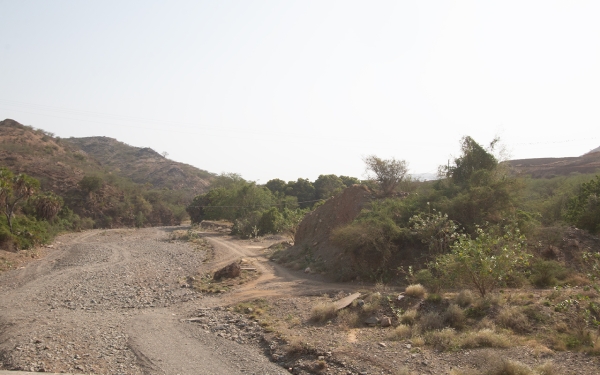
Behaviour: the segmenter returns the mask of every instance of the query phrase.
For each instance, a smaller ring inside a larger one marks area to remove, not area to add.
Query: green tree
[[[8,223],[10,232],[13,233],[13,217],[18,204],[22,203],[30,197],[33,196],[40,186],[39,181],[22,173],[15,176],[11,171],[6,168],[0,168],[0,210],[5,216]]]
[[[389,159],[382,159],[372,155],[367,157],[363,160],[366,165],[366,173],[369,179],[378,182],[384,195],[391,195],[395,189],[403,180],[408,172],[407,163],[403,160],[396,160],[395,158]]]
[[[274,194],[280,193],[283,194],[285,193],[287,185],[286,182],[280,179],[276,178],[268,181],[265,186]]]
[[[358,178],[346,176],[341,175],[339,177],[347,188],[355,184],[360,184],[360,180]]]
[[[42,194],[36,195],[33,199],[33,203],[37,217],[46,220],[50,220],[54,218],[60,211],[64,203],[62,198],[58,196],[51,192],[47,192]]]
[[[528,265],[528,260],[531,256],[526,252],[525,238],[516,227],[507,227],[502,230],[496,226],[485,230],[478,227],[475,239],[465,234],[461,235],[451,246],[451,252],[437,257],[429,266],[443,275],[448,285],[459,285],[463,284],[470,285],[476,289],[482,297],[504,283],[512,276]]]
[[[476,142],[470,136],[464,136],[461,141],[461,156],[454,159],[454,165],[442,169],[456,184],[463,185],[468,184],[472,176],[478,171],[484,170],[491,171],[497,167],[498,161],[492,153],[495,144],[500,141],[497,137],[490,145],[489,151],[485,149]]]
[[[286,189],[286,195],[294,196],[297,197],[300,207],[303,208],[312,207],[316,198],[316,193],[314,185],[307,179],[298,178],[298,180],[294,182],[292,181],[288,182]]]
[[[573,196],[567,203],[567,211],[565,214],[565,219],[570,223],[594,233],[600,232],[600,175],[597,175],[594,179],[582,184],[577,195]]]
[[[327,175],[320,175],[314,183],[314,186],[316,194],[316,199],[327,199],[337,194],[343,190],[346,186],[341,178],[333,174]]]
[[[89,194],[90,193],[95,192],[99,190],[102,188],[103,182],[102,178],[98,176],[85,176],[79,181],[78,185],[80,189]]]

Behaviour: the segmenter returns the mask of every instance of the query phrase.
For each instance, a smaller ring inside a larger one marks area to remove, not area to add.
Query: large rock
[[[218,280],[224,278],[234,278],[239,276],[241,271],[241,267],[240,266],[237,262],[234,262],[222,268],[214,273],[213,278],[213,279]]]

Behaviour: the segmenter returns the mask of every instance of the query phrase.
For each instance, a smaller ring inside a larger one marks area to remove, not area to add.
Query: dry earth
[[[339,374],[448,374],[452,370],[479,370],[492,360],[510,358],[532,367],[551,360],[558,374],[598,374],[600,363],[597,358],[571,352],[537,353],[531,348],[521,347],[505,350],[464,350],[442,353],[424,348],[417,348],[408,341],[391,341],[387,339],[391,328],[373,327],[343,329],[326,321],[318,324],[310,321],[311,309],[319,303],[330,302],[357,291],[371,291],[372,285],[326,283],[321,275],[289,271],[264,258],[265,250],[276,238],[259,241],[244,241],[216,233],[203,233],[214,247],[214,256],[187,243],[169,240],[172,231],[187,228],[149,228],[138,230],[98,230],[62,236],[43,258],[37,259],[16,270],[0,274],[0,369],[13,370],[107,374],[296,374],[318,373]],[[230,262],[244,258],[260,275],[227,293],[203,294],[190,287],[198,278]]]

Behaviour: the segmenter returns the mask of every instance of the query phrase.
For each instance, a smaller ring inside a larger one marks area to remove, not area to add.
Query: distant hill
[[[596,152],[600,152],[600,146],[592,150],[587,153],[588,154]]]
[[[157,188],[163,188],[186,191],[193,196],[208,190],[213,174],[189,165],[169,160],[150,148],[140,148],[131,146],[112,138],[104,137],[95,137],[75,138],[65,139],[65,142],[76,147],[95,159],[103,166],[114,172],[127,177],[137,183],[143,184],[148,183]]]
[[[0,166],[5,166],[18,173],[24,172],[40,180],[44,189],[53,191],[61,195],[76,187],[78,182],[86,175],[116,175],[139,184],[150,184],[153,188],[179,190],[190,200],[196,195],[208,190],[212,174],[189,165],[167,159],[149,148],[137,148],[107,137],[95,137],[62,139],[49,132],[23,125],[11,119],[0,121]]]
[[[600,151],[600,147],[580,157],[548,158],[520,159],[516,160],[511,160],[506,162],[515,174],[524,176],[528,175],[534,178],[550,178],[556,176],[562,176],[577,173],[585,174],[590,173],[600,173]]]

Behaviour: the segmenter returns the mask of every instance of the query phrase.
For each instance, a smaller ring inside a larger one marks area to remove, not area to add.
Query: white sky
[[[286,0],[274,1],[76,1],[0,0],[0,119],[11,118],[62,137],[109,136],[132,145],[168,152],[170,158],[213,172],[239,172],[244,178],[264,183],[273,178],[293,180],[331,173],[361,177],[364,171],[363,157],[371,154],[408,160],[411,173],[432,173],[459,151],[459,139],[466,134],[485,145],[498,134],[514,158],[578,156],[600,145],[600,1],[296,1]]]

